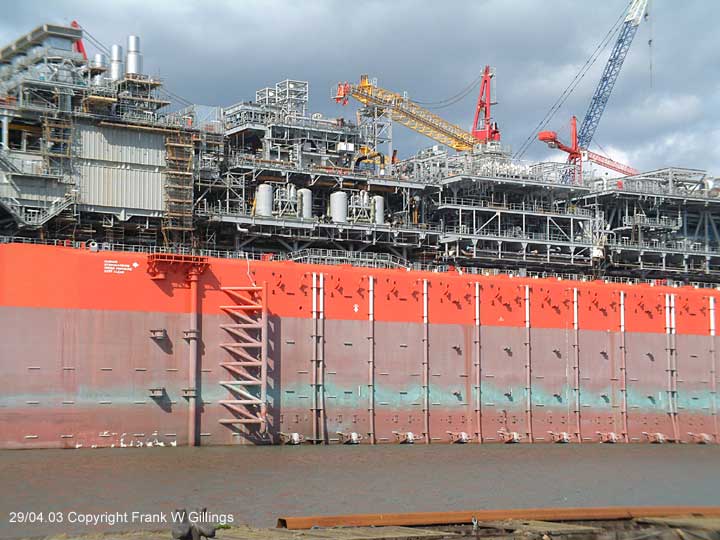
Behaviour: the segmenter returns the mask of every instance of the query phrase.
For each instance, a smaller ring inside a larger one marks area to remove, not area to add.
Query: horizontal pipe
[[[653,517],[663,517],[687,515],[709,517],[720,517],[720,506],[659,506],[637,507],[628,507],[549,508],[526,509],[484,510],[444,512],[364,514],[325,516],[291,517],[280,517],[277,522],[277,527],[297,530],[315,527],[366,526],[408,526],[466,524],[475,519],[479,521],[499,521],[512,519],[533,520],[566,520],[575,521],[620,520]]]

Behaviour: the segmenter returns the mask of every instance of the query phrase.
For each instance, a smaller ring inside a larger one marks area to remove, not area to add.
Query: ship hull
[[[379,443],[521,442],[718,442],[716,378],[715,290],[597,282],[582,282],[300,264],[287,262],[217,259],[211,259],[198,278],[199,333],[195,438],[202,445],[281,443],[295,434],[307,442],[337,443],[356,433],[362,444]],[[148,274],[148,254],[9,244],[0,246],[0,357],[6,390],[0,398],[0,445],[4,448],[75,448],[189,444],[190,392],[192,293],[184,266],[170,264],[160,276]],[[266,287],[267,427],[221,422],[238,417],[222,402],[232,398],[224,382],[233,376],[223,364],[229,362],[228,295],[223,287]]]

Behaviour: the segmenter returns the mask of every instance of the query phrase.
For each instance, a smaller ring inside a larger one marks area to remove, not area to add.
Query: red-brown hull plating
[[[538,442],[718,442],[715,290],[596,282],[579,282],[295,264],[286,262],[210,259],[198,277],[200,326],[197,392],[188,373],[194,340],[190,322],[192,307],[187,264],[170,262],[148,274],[148,255],[11,244],[0,247],[0,355],[6,390],[0,398],[0,446],[8,448],[163,445],[188,444],[190,401],[197,400],[195,439],[201,444],[278,443],[297,434],[301,440],[336,443],[357,434],[361,443]],[[260,287],[265,284],[265,304],[247,310],[267,313],[266,344],[255,344],[267,357],[265,433],[259,424],[226,422],[244,417],[226,383],[233,380],[231,341],[228,287]]]

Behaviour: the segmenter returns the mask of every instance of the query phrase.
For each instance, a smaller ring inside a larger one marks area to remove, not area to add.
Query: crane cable
[[[522,158],[538,134],[552,119],[564,104],[605,49],[611,41],[620,30],[628,11],[630,3],[621,14],[590,56],[588,59],[552,106],[518,150],[513,156],[516,160]]]
[[[459,92],[454,95],[439,101],[424,101],[413,99],[413,102],[433,109],[443,108],[454,104],[461,100],[465,97],[479,84],[483,76],[482,71],[479,76],[470,83]]]

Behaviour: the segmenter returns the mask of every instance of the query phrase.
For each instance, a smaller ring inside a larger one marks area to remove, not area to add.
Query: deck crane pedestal
[[[500,132],[497,123],[492,120],[491,109],[497,102],[492,101],[491,86],[491,82],[494,74],[489,66],[485,66],[483,72],[477,104],[472,126],[472,134],[479,142],[484,143],[491,141],[500,141]]]

